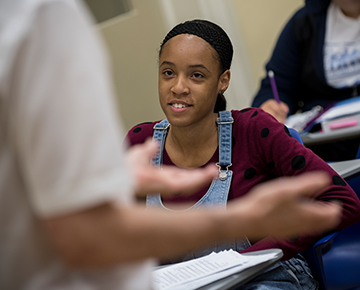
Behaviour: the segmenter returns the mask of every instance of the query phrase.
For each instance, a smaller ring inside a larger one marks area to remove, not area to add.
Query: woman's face
[[[199,37],[193,35],[181,34],[172,38],[163,46],[159,60],[159,95],[161,107],[172,126],[185,127],[206,120],[213,120],[215,116],[213,112],[218,93],[227,89],[230,77],[229,70],[221,74],[219,61],[216,58],[216,51],[206,41]]]

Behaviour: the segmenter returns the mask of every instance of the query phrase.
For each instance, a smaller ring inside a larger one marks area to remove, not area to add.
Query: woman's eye
[[[173,75],[172,71],[164,71],[164,75],[167,76],[173,76]]]
[[[194,73],[193,76],[194,78],[199,79],[203,77],[203,75],[199,73]]]

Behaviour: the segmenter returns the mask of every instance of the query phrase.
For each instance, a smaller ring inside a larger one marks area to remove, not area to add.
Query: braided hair
[[[161,55],[162,49],[166,42],[175,36],[182,34],[188,34],[195,35],[203,39],[207,42],[213,47],[216,52],[216,57],[220,64],[221,74],[230,69],[231,64],[233,55],[233,47],[231,42],[228,36],[224,30],[219,26],[207,20],[196,19],[181,23],[175,26],[165,37],[160,46],[159,56]],[[226,100],[223,93],[219,93],[216,102],[214,110],[215,113],[226,109]]]

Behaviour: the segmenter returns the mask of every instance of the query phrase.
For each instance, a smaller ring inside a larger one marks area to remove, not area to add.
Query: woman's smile
[[[171,101],[169,104],[170,108],[171,106],[172,111],[176,113],[180,113],[185,111],[189,109],[189,108],[193,106],[182,101]]]

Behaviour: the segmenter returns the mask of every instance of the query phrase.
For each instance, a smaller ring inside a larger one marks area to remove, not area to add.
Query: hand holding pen
[[[275,80],[275,76],[273,71],[271,69],[268,73],[274,99],[270,99],[263,103],[260,107],[261,108],[268,113],[275,117],[279,122],[283,123],[286,121],[288,112],[289,112],[289,107],[283,102],[281,102],[279,96]]]

